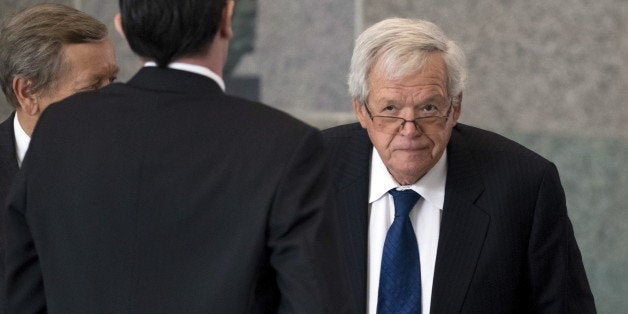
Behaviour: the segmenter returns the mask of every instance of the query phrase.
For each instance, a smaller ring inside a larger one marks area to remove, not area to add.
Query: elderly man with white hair
[[[349,78],[349,88],[353,101],[353,109],[359,122],[325,130],[334,187],[331,196],[331,204],[340,214],[342,234],[339,240],[344,248],[346,267],[354,292],[352,301],[359,313],[595,313],[595,306],[566,207],[564,193],[554,164],[522,146],[499,135],[459,123],[466,74],[464,53],[435,25],[427,21],[393,18],[375,24],[360,35],[354,49]]]

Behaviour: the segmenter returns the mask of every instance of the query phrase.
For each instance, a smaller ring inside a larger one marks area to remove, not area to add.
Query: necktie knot
[[[400,190],[392,189],[388,192],[393,196],[395,212],[395,217],[407,217],[414,206],[421,197],[418,193],[410,189],[404,190]]]

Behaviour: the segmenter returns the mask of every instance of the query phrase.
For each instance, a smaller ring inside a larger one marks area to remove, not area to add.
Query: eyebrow
[[[441,95],[433,95],[419,102],[415,102],[413,106],[420,105],[435,101],[436,100],[443,100],[444,102],[445,98]],[[376,104],[382,104],[386,106],[393,105],[402,105],[402,103],[397,100],[393,99],[384,98],[380,100],[382,101],[377,101]]]
[[[432,102],[438,100],[442,100],[444,101],[445,99],[446,98],[441,95],[432,95],[421,102],[421,103],[425,103]]]
[[[111,76],[117,76],[117,73],[118,75],[120,69],[118,65],[116,64],[109,64],[107,67],[105,75],[100,75],[92,77],[91,83],[95,84],[106,77],[107,79]]]
[[[87,81],[86,80],[85,84],[81,84],[75,87],[75,90],[80,91],[84,90],[93,86],[100,83],[100,81],[104,79],[105,78],[109,79],[110,75],[117,76],[118,73],[120,69],[118,65],[116,64],[111,64],[107,66],[107,71],[106,75],[101,75],[100,73],[97,75],[91,75]]]

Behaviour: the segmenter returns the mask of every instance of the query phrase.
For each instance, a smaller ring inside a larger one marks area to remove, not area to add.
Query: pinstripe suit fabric
[[[431,313],[595,313],[595,307],[567,211],[563,191],[555,165],[520,145],[499,135],[459,123],[454,129],[448,147],[448,158],[445,200],[440,232],[431,303]],[[340,238],[345,250],[345,267],[352,284],[352,301],[360,314],[365,312],[367,263],[368,195],[371,146],[367,133],[356,123],[328,129],[323,132],[329,151],[329,165],[334,184],[331,202],[340,215],[343,234]]]

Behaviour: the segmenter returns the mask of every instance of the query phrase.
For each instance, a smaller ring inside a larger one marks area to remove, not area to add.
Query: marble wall
[[[445,0],[320,0],[316,1],[278,0],[237,0],[241,3],[257,1],[252,38],[253,50],[241,55],[228,80],[253,82],[254,92],[247,92],[246,97],[255,98],[286,111],[321,128],[354,121],[345,82],[355,34],[383,18],[397,16],[427,19],[436,23],[464,48],[469,62],[469,83],[464,95],[462,122],[499,132],[533,149],[557,164],[568,200],[569,211],[600,313],[619,313],[628,310],[628,207],[628,168],[625,164],[628,155],[628,0],[583,1],[579,0],[469,0],[465,1]],[[113,30],[111,21],[116,11],[116,1],[47,1],[69,4],[90,13],[109,25],[121,67],[120,80],[125,82],[140,65],[122,39]],[[1,15],[39,1],[0,0]],[[0,99],[0,119],[11,111]]]

